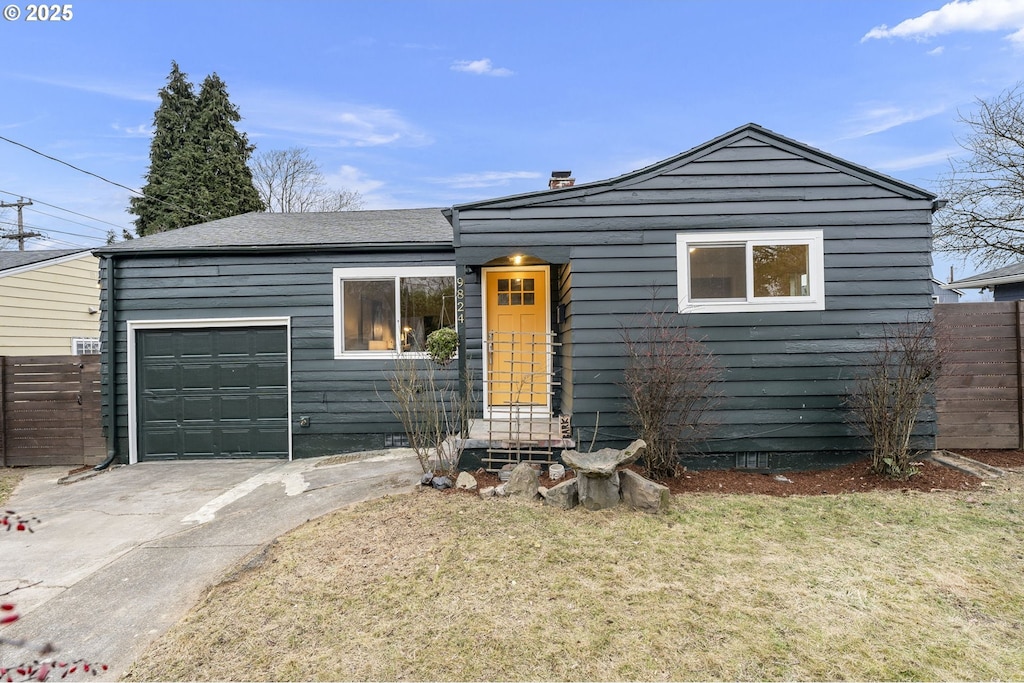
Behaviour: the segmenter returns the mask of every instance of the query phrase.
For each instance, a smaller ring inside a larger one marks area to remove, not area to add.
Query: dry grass
[[[1024,475],[1015,474],[978,493],[894,493],[782,498],[693,494],[675,497],[671,513],[653,517],[623,510],[589,513],[428,492],[373,502],[316,520],[280,539],[257,565],[215,588],[193,612],[160,641],[125,676],[131,680],[982,680],[1024,678],[1024,589]]]
[[[12,468],[0,468],[0,505],[4,505],[22,478],[22,471]]]

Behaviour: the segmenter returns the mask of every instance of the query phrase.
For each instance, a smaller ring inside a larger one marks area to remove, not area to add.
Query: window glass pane
[[[426,337],[432,332],[444,326],[455,327],[455,306],[454,277],[418,277],[416,278],[401,278],[402,336],[402,349],[406,351],[423,351],[426,347]]]
[[[374,350],[394,350],[396,338],[394,324],[395,280],[352,280],[343,282],[344,351]]]
[[[746,249],[744,245],[704,245],[689,247],[689,281],[691,299],[742,299],[746,297],[746,276],[745,257]]]
[[[754,289],[754,297],[780,297],[809,296],[809,246],[805,244],[795,245],[756,245],[752,247]]]

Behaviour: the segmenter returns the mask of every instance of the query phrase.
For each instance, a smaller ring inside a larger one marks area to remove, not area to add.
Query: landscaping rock
[[[579,504],[588,510],[595,511],[610,508],[620,504],[620,478],[618,472],[614,472],[609,476],[600,476],[580,474],[576,479],[571,481],[577,481]]]
[[[459,473],[454,486],[459,489],[463,489],[472,491],[477,489],[478,483],[475,477],[474,477],[468,472],[463,471]]]
[[[436,489],[441,490],[452,488],[452,483],[451,479],[445,476],[438,477],[433,477],[431,481],[431,485]]]
[[[430,486],[435,475],[431,472],[427,472],[422,475],[420,483],[424,486]]]
[[[644,440],[635,440],[624,450],[608,448],[589,453],[584,453],[568,450],[562,452],[562,460],[577,473],[579,503],[588,510],[602,510],[617,505],[620,500],[620,480],[616,469],[621,465],[630,463],[637,459],[646,447]]]
[[[625,504],[634,509],[653,514],[667,511],[670,505],[671,496],[669,488],[656,482],[649,480],[630,470],[623,470],[619,473],[621,482],[620,488],[622,500]]]
[[[510,478],[506,485],[506,494],[510,497],[527,500],[534,500],[538,497],[539,481],[539,474],[538,470],[528,463],[523,462],[518,464],[513,470]]]
[[[608,448],[588,453],[580,453],[576,451],[566,450],[562,452],[562,459],[564,463],[574,469],[578,475],[587,474],[598,476],[611,476],[619,466],[631,463],[638,458],[646,447],[646,443],[639,439],[631,443],[627,448],[623,450]]]
[[[555,486],[548,489],[544,497],[545,504],[566,510],[576,507],[579,503],[578,484],[578,480],[576,478],[561,482]]]
[[[481,498],[488,498],[496,496],[496,487],[491,486],[485,487],[479,490],[479,494]]]

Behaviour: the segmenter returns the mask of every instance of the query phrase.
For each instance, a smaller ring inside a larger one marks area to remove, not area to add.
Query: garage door
[[[288,402],[287,331],[285,327],[227,327],[223,328],[138,330],[136,339],[138,418],[138,451],[140,460],[208,458],[288,458]]]

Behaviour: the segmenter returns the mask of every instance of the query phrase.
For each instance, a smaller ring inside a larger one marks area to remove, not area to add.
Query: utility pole
[[[17,224],[19,230],[15,233],[0,234],[0,239],[6,239],[17,240],[19,245],[19,251],[24,251],[25,240],[30,238],[43,236],[38,232],[25,232],[23,221],[23,207],[32,205],[32,200],[26,200],[22,197],[16,202],[8,203],[0,202],[0,208],[16,208],[18,217]]]

